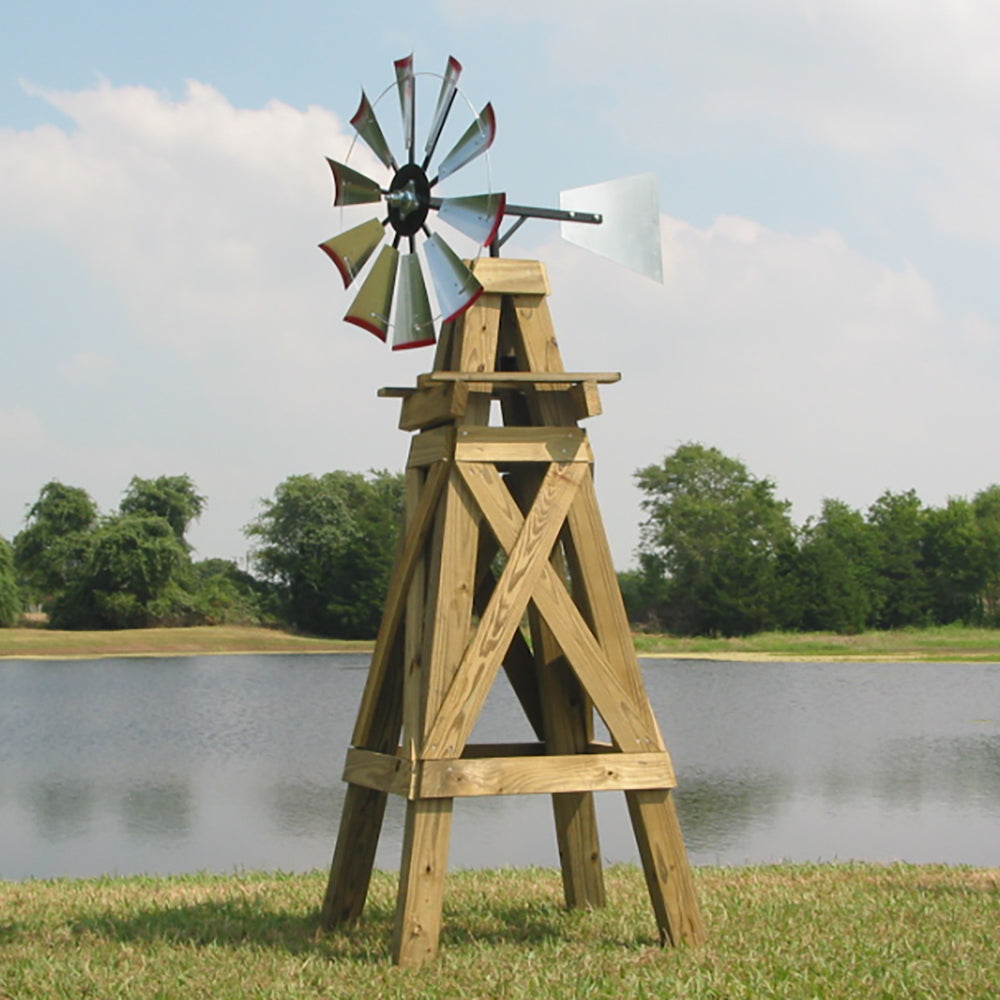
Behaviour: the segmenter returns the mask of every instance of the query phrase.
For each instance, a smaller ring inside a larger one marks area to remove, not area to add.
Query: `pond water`
[[[339,776],[367,670],[368,655],[275,655],[52,661],[0,661],[0,878],[263,869],[304,870],[329,865],[344,789]],[[1000,865],[1000,664],[753,663],[643,660],[646,685],[679,774],[678,809],[693,864],[716,864],[851,859]],[[558,864],[550,803],[544,795],[456,801],[450,865],[456,867]],[[622,794],[598,795],[602,853],[608,861],[638,861]],[[475,741],[531,739],[530,730],[502,679],[492,693]],[[377,858],[377,865],[395,870],[399,863],[404,802],[391,796]]]

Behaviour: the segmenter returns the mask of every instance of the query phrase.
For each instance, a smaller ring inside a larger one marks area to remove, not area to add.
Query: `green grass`
[[[201,626],[188,628],[156,628],[109,631],[64,631],[33,627],[0,629],[0,658],[142,656],[167,655],[198,655],[224,653],[289,653],[364,651],[372,649],[373,643],[326,639],[297,635],[272,629],[238,626]]]
[[[681,657],[688,654],[718,658],[827,659],[955,661],[1000,661],[1000,630],[959,626],[941,626],[918,629],[905,629],[889,631],[871,631],[857,634],[769,632],[741,638],[679,638],[662,635],[638,634],[634,637],[637,650],[643,655],[665,655]]]
[[[640,655],[729,659],[819,659],[977,661],[1000,662],[1000,630],[947,626],[930,628],[866,633],[848,636],[831,633],[764,633],[743,638],[680,638],[662,635],[636,634],[633,639]],[[332,640],[298,635],[271,629],[229,626],[185,628],[161,628],[114,631],[62,631],[33,628],[0,629],[0,658],[133,656],[140,655],[199,655],[219,653],[270,653],[371,651],[372,642]]]
[[[566,912],[560,904],[560,876],[549,870],[466,871],[449,875],[441,956],[417,971],[393,968],[388,959],[396,876],[377,872],[362,924],[324,937],[318,930],[317,908],[325,885],[323,874],[207,876],[0,883],[0,996],[4,1000],[198,998],[376,997],[381,998],[688,998],[827,998],[831,1000],[996,997],[1000,975],[1000,869],[854,864],[697,869],[696,881],[708,927],[709,941],[702,949],[658,949],[641,875],[635,868],[615,867],[607,872],[609,907],[597,912]]]

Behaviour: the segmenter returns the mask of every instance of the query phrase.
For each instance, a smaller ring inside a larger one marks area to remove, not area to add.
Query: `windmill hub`
[[[430,207],[430,184],[424,170],[417,164],[411,163],[404,166],[396,172],[386,197],[389,220],[397,234],[401,236],[411,236],[418,232],[424,224]]]

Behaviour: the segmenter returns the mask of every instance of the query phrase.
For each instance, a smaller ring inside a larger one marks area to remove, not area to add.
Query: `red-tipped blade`
[[[506,196],[502,193],[493,193],[442,199],[439,210],[439,217],[448,224],[471,238],[482,246],[489,246],[495,238],[504,214]]]
[[[327,158],[328,163],[333,174],[335,186],[334,205],[341,206],[379,202],[382,196],[381,190],[377,182],[345,165]]]
[[[442,83],[434,116],[425,148],[424,168],[430,162],[446,120],[455,99],[457,91],[457,83],[462,70],[461,64],[453,57],[449,57]]]
[[[397,166],[396,162],[385,138],[374,111],[363,89],[360,103],[357,111],[350,121],[352,125],[371,150],[386,167],[396,170]]]
[[[472,272],[438,234],[433,234],[423,244],[443,322],[449,322],[470,307],[482,295],[483,288]]]
[[[399,254],[392,246],[385,245],[345,316],[345,321],[361,327],[385,342],[386,337],[395,284]]]
[[[415,81],[413,67],[413,58],[412,53],[407,57],[397,60],[394,64],[403,123],[404,140],[406,145],[408,162],[414,162],[415,142]]]
[[[442,179],[450,175],[487,150],[494,140],[496,133],[496,119],[490,103],[481,112],[445,158],[438,169],[437,178]]]
[[[337,267],[343,280],[345,289],[350,285],[383,238],[385,229],[379,219],[373,218],[319,245]]]
[[[399,259],[399,293],[397,298],[392,350],[410,349],[435,343],[434,325],[426,287],[417,254],[406,254]]]

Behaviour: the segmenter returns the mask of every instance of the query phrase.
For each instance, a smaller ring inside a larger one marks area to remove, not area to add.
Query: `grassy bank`
[[[156,628],[113,631],[65,631],[36,628],[0,629],[0,657],[85,657],[217,654],[222,653],[289,653],[341,652],[372,649],[372,643],[335,640],[301,636],[270,629],[236,626],[206,626],[187,628]]]
[[[809,659],[832,660],[848,659],[869,660],[977,661],[1000,662],[1000,630],[957,626],[942,626],[917,629],[866,632],[856,635],[840,635],[832,633],[765,633],[739,638],[676,638],[668,636],[638,634],[633,638],[640,655],[701,656],[722,659]]]
[[[640,655],[729,659],[819,659],[977,661],[1000,662],[1000,630],[948,627],[865,633],[851,637],[827,633],[766,633],[743,638],[676,638],[671,636],[638,634],[633,638]],[[0,657],[96,657],[132,655],[182,655],[228,653],[338,652],[371,650],[373,643],[311,638],[269,629],[228,626],[168,629],[162,628],[114,631],[61,631],[38,628],[0,629]]]
[[[317,906],[323,891],[324,875],[258,875],[0,883],[0,996],[7,1000],[63,998],[303,998],[307,997],[478,998],[648,997],[858,1000],[862,998],[994,998],[1000,978],[1000,869],[847,865],[698,869],[696,876],[710,940],[700,951],[657,949],[641,874],[630,867],[608,871],[609,908],[596,912],[565,912],[560,905],[560,876],[550,870],[462,872],[449,876],[442,956],[421,970],[399,970],[388,965],[395,877],[377,872],[364,922],[350,931],[324,937],[317,932]]]

